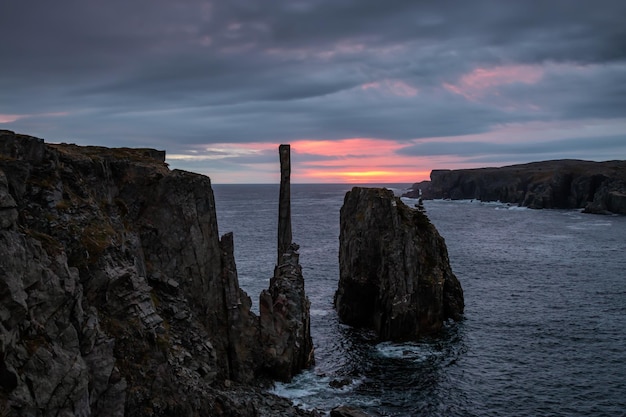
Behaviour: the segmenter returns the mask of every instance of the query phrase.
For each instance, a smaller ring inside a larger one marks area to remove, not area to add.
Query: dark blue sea
[[[310,301],[316,361],[315,368],[298,376],[291,384],[277,384],[273,391],[306,408],[327,412],[339,404],[357,406],[374,416],[626,416],[626,216],[606,216],[583,214],[575,210],[531,210],[499,204],[464,201],[425,201],[426,212],[446,241],[452,267],[465,292],[465,319],[459,323],[449,323],[441,335],[414,343],[376,343],[371,334],[345,326],[338,321],[332,302],[338,281],[339,210],[350,185],[291,185],[293,238],[300,246],[300,259]],[[234,232],[236,260],[241,287],[249,293],[257,309],[259,292],[268,286],[276,255],[278,185],[214,185],[220,233]],[[386,185],[399,193],[407,185]]]

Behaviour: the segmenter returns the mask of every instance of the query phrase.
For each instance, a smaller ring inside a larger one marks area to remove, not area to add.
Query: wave
[[[343,377],[338,376],[334,377],[327,375],[320,375],[311,370],[298,374],[290,383],[276,383],[270,392],[276,395],[289,399],[295,405],[306,410],[327,411],[335,406],[340,404],[339,398],[348,396],[363,383],[364,377],[355,378]],[[367,404],[362,401],[357,401],[352,397],[351,402],[362,405],[371,405],[371,401]]]
[[[434,357],[441,355],[441,352],[437,352],[432,349],[432,346],[410,342],[404,343],[383,342],[376,345],[376,350],[378,355],[385,358],[407,360],[414,362],[424,362]]]

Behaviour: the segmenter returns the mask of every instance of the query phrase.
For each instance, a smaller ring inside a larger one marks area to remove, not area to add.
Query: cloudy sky
[[[626,159],[626,1],[622,0],[456,0],[220,0],[0,0],[0,128],[40,137],[47,141],[109,146],[149,147],[166,150],[169,166],[207,174],[216,183],[278,182],[278,143],[292,144],[292,182],[413,182],[427,178],[431,169],[495,166],[550,159],[571,158],[597,160]]]

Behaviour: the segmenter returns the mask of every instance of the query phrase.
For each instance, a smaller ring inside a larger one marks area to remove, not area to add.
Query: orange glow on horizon
[[[296,140],[283,142],[290,144],[292,165],[291,179],[295,183],[367,183],[371,184],[394,183],[410,184],[429,179],[434,159],[403,155],[397,151],[412,143],[370,138],[347,138],[336,140]],[[202,173],[212,177],[216,183],[274,183],[279,180],[276,165],[278,161],[277,153],[278,143],[256,142],[254,143],[214,143],[167,155],[168,161],[180,166],[203,164]]]
[[[396,151],[407,144],[391,140],[368,138],[347,138],[339,140],[300,140],[291,142],[291,148],[294,155],[291,159],[297,159],[300,154],[304,160],[299,162],[293,172],[295,181],[354,183],[412,183],[430,178],[430,170],[424,170],[425,166],[420,158],[399,155]],[[312,155],[316,156],[315,161],[307,161],[306,157]]]
[[[302,177],[309,179],[315,179],[315,181],[346,183],[411,183],[418,182],[425,179],[429,179],[430,175],[430,171],[391,171],[369,170],[365,169],[361,171],[357,171],[353,170],[349,171],[341,170],[326,169],[322,170],[307,170]]]

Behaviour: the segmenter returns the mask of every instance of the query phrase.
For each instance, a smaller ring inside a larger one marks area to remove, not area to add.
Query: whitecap
[[[344,378],[340,376],[333,377],[326,375],[320,375],[310,370],[297,375],[290,383],[276,383],[270,392],[276,395],[289,399],[294,405],[307,410],[319,410],[324,408],[331,404],[336,400],[338,395],[344,395],[351,392],[364,381],[365,377],[355,378],[346,378],[348,382],[337,387],[332,386],[332,381],[342,381]]]
[[[319,309],[311,309],[310,312],[310,316],[314,316],[318,317],[325,316],[331,313],[329,312],[331,311]]]
[[[395,359],[403,359],[418,362],[422,362],[427,360],[435,354],[429,346],[415,343],[403,343],[383,342],[376,345],[376,350],[379,355],[386,358]]]
[[[568,225],[567,228],[575,230],[584,230],[597,228],[602,227],[611,227],[613,223],[610,221],[600,220],[597,220],[593,221],[587,221],[577,224],[572,225]]]

